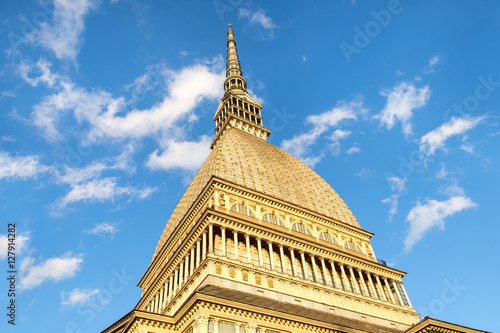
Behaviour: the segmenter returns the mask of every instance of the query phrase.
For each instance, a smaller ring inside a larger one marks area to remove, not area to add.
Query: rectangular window
[[[410,306],[407,298],[401,285],[399,281],[396,281],[396,285],[398,290],[398,292],[402,300],[404,305],[406,306]]]
[[[224,322],[220,321],[219,323],[218,332],[221,333],[236,333],[235,324]]]

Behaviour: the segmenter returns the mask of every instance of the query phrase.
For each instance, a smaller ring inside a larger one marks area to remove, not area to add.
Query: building
[[[388,266],[377,258],[370,242],[373,233],[363,229],[342,199],[320,176],[296,158],[267,142],[271,131],[263,125],[262,106],[248,94],[238,58],[233,31],[229,25],[227,69],[224,85],[225,92],[215,113],[216,133],[211,145],[212,151],[186,191],[171,216],[161,236],[148,269],[138,284],[142,289],[141,299],[133,310],[104,331],[108,333],[185,332],[201,333],[334,332],[482,332],[429,318],[419,321],[419,316],[413,308],[402,281],[405,272]]]

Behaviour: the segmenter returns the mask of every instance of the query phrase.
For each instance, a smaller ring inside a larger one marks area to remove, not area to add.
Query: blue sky
[[[1,331],[93,332],[102,330],[132,309],[140,297],[140,289],[135,286],[146,270],[166,221],[208,152],[215,128],[212,118],[223,92],[227,23],[233,23],[241,65],[251,94],[263,104],[264,123],[273,131],[269,141],[306,162],[340,194],[364,228],[375,233],[372,242],[376,256],[409,273],[403,280],[413,305],[419,313],[483,330],[498,331],[499,293],[494,282],[500,271],[495,236],[500,230],[498,220],[500,185],[499,126],[500,78],[500,4],[493,1],[457,2],[419,1],[290,1],[285,8],[280,2],[231,0],[166,2],[140,1],[45,0],[41,1],[3,1],[0,6],[1,65],[0,70],[0,236],[2,269],[7,272],[7,223],[17,223],[17,323],[14,330],[2,313]],[[7,280],[1,279],[2,307],[5,313]]]

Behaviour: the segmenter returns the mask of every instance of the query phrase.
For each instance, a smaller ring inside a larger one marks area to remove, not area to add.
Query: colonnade
[[[212,253],[218,256],[226,257],[250,264],[338,289],[394,304],[412,307],[403,285],[399,281],[333,260],[267,240],[230,230],[223,226],[210,224],[207,228],[181,261],[166,282],[155,296],[148,307],[148,311],[161,313],[166,306],[187,281],[194,271],[207,256],[207,253]]]

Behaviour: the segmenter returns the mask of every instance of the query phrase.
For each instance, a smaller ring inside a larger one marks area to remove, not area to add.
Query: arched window
[[[276,215],[269,213],[268,213],[263,216],[263,221],[266,222],[271,223],[276,225],[281,226],[283,227],[284,225],[281,221]]]
[[[346,240],[344,247],[351,250],[361,253],[363,253],[359,246],[353,242],[348,240],[347,242]]]
[[[236,212],[242,214],[252,217],[254,217],[254,215],[252,211],[249,208],[242,204],[234,204],[233,206],[232,204],[231,210]]]
[[[332,235],[326,232],[321,232],[320,235],[320,240],[321,240],[334,244],[338,245],[338,244],[335,239]]]
[[[304,224],[300,223],[294,223],[292,226],[292,230],[295,231],[311,236],[312,236],[312,234],[310,230]]]

